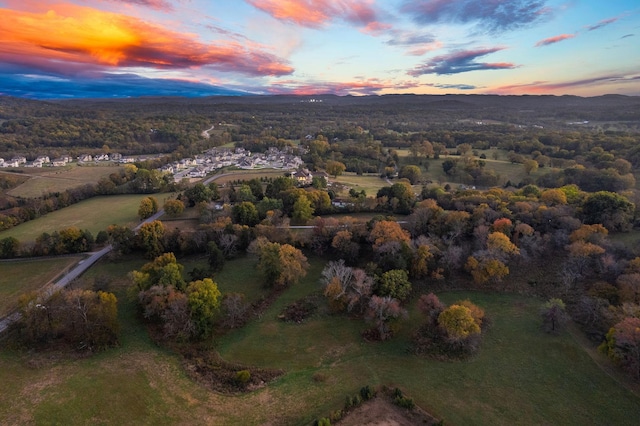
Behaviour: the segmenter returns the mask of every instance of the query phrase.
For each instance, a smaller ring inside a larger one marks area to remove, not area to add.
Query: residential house
[[[310,184],[312,181],[313,176],[309,170],[305,169],[300,169],[293,173],[292,177],[300,184]]]
[[[53,167],[61,167],[66,166],[67,162],[66,158],[61,157],[53,160],[52,163]]]

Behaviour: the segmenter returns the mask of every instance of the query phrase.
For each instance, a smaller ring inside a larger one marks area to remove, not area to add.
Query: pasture
[[[16,308],[20,296],[31,291],[37,291],[60,274],[69,267],[77,263],[83,257],[79,256],[23,260],[5,261],[0,262],[0,301],[0,317],[7,315]]]
[[[336,178],[330,176],[329,181],[331,185],[331,188],[341,188],[341,191],[336,194],[340,196],[348,196],[349,189],[353,189],[359,192],[363,189],[366,193],[367,197],[375,197],[379,189],[386,186],[389,186],[385,179],[380,178],[380,176],[376,174],[360,175],[350,172],[346,172]]]
[[[45,168],[22,168],[23,175],[30,177],[27,181],[9,191],[8,194],[16,197],[29,198],[33,198],[42,196],[52,192],[61,192],[69,189],[87,184],[96,184],[100,179],[108,177],[112,173],[117,172],[122,169],[122,166],[111,163],[96,165],[86,165],[82,166],[74,165],[53,168],[49,167]]]
[[[266,387],[246,394],[232,396],[213,393],[190,380],[182,369],[178,356],[152,343],[136,316],[136,310],[126,291],[128,270],[141,267],[145,259],[130,259],[115,263],[100,262],[84,279],[105,275],[111,278],[111,287],[118,295],[122,328],[121,346],[89,358],[70,360],[49,355],[25,354],[5,349],[0,352],[0,381],[4,384],[0,397],[0,424],[85,424],[90,421],[105,424],[140,423],[165,424],[276,425],[305,425],[343,406],[345,396],[354,394],[364,385],[397,385],[420,406],[449,424],[476,424],[521,425],[554,424],[573,425],[596,424],[632,425],[640,415],[640,398],[603,371],[581,344],[568,331],[556,337],[541,332],[537,314],[540,301],[520,296],[469,292],[451,292],[439,294],[447,304],[467,297],[484,309],[492,322],[478,355],[467,361],[446,362],[417,357],[407,352],[410,336],[419,323],[415,300],[408,305],[412,319],[404,320],[397,336],[390,341],[379,343],[364,342],[360,334],[367,326],[362,320],[330,315],[323,310],[301,324],[284,323],[277,318],[284,307],[299,298],[320,292],[318,281],[323,261],[312,258],[310,272],[301,283],[286,290],[267,311],[243,328],[216,339],[215,347],[226,360],[257,366],[283,368],[287,373]],[[222,291],[241,291],[250,299],[265,294],[250,257],[227,262],[224,271],[215,277]]]
[[[149,196],[145,194],[130,195],[103,196],[91,198],[57,211],[52,212],[34,220],[29,221],[7,230],[0,232],[0,239],[13,236],[23,243],[33,241],[44,232],[50,233],[65,228],[73,226],[83,230],[87,229],[95,236],[99,231],[104,230],[111,224],[130,226],[137,224],[139,220],[137,214],[141,199]],[[157,194],[158,202],[161,206],[165,202],[160,198],[163,194]]]
[[[225,170],[223,174],[213,180],[220,186],[228,184],[230,182],[240,180],[238,181],[246,180],[246,181],[257,178],[259,179],[263,177],[270,178],[275,178],[283,176],[288,171],[277,169],[257,169],[253,170]]]

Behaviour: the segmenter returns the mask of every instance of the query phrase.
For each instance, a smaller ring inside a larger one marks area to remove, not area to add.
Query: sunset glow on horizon
[[[43,99],[53,98],[157,96],[204,96],[220,94],[299,94],[376,95],[398,93],[431,94],[537,94],[593,96],[611,94],[640,96],[640,6],[633,0],[605,2],[597,0],[387,0],[131,0],[0,0],[0,94]]]

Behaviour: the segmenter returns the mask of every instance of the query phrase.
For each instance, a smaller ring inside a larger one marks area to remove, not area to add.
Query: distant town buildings
[[[161,167],[159,171],[173,175],[176,181],[185,178],[202,178],[211,172],[221,168],[234,166],[243,169],[255,169],[268,168],[288,170],[297,170],[295,178],[302,183],[311,183],[312,175],[307,171],[300,170],[304,163],[298,154],[303,153],[302,148],[295,148],[289,147],[283,150],[272,147],[264,153],[253,153],[243,148],[213,148],[192,158],[184,158]],[[47,156],[39,156],[32,162],[27,162],[26,158],[22,156],[15,157],[9,160],[0,159],[0,167],[63,167],[74,162],[74,159],[66,155],[52,160]],[[131,156],[124,156],[118,153],[107,154],[106,153],[96,155],[82,154],[76,158],[78,164],[110,162],[122,164],[133,163],[141,159]]]

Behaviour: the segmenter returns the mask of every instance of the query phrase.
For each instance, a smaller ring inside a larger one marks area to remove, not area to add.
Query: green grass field
[[[104,196],[92,198],[51,213],[31,221],[23,223],[13,228],[0,232],[0,239],[12,236],[24,243],[34,240],[44,232],[51,233],[70,226],[75,226],[81,229],[87,229],[95,236],[99,231],[104,230],[111,224],[127,225],[133,225],[139,222],[137,214],[141,199],[147,195],[130,195]],[[160,205],[163,205],[162,194],[155,195]]]
[[[287,304],[319,290],[318,279],[323,263],[311,258],[311,269],[303,282],[287,290],[262,316],[243,328],[218,339],[216,345],[227,360],[267,367],[284,368],[286,374],[266,387],[244,395],[230,396],[213,393],[188,379],[181,367],[179,357],[153,344],[137,319],[133,302],[126,296],[127,272],[141,266],[146,260],[130,258],[116,263],[101,262],[84,277],[88,284],[95,276],[108,275],[111,279],[110,287],[118,294],[122,327],[121,346],[89,358],[72,360],[45,354],[26,354],[5,349],[0,351],[0,424],[124,424],[304,425],[342,406],[346,395],[353,395],[365,384],[398,386],[420,406],[450,424],[525,425],[552,424],[573,425],[598,424],[635,425],[640,413],[640,399],[599,368],[584,347],[568,333],[553,337],[540,331],[537,313],[540,302],[520,296],[466,292],[440,294],[447,303],[467,297],[485,309],[492,322],[478,355],[468,361],[444,362],[420,358],[407,353],[408,340],[419,321],[405,320],[397,337],[385,343],[365,343],[359,334],[367,327],[363,321],[340,316],[317,315],[303,324],[282,323],[276,317]],[[251,257],[230,261],[215,279],[223,291],[243,291],[251,298],[263,293]]]
[[[255,170],[225,170],[224,172],[225,176],[223,176],[215,180],[218,185],[222,185],[232,181],[241,180],[249,180],[262,177],[273,178],[284,176],[287,170],[265,169],[259,169]]]
[[[59,168],[23,168],[24,175],[31,177],[26,182],[8,192],[9,195],[26,198],[38,197],[53,192],[59,192],[89,183],[97,183],[102,177],[107,177],[112,173],[117,172],[123,167],[112,163],[98,165],[84,166],[71,165]]]
[[[0,318],[6,315],[16,308],[19,297],[23,294],[40,289],[47,283],[54,278],[68,267],[79,261],[83,257],[78,256],[74,257],[65,257],[29,260],[6,261],[0,262],[0,300]]]
[[[386,180],[382,179],[377,175],[359,175],[349,172],[341,175],[336,178],[331,177],[329,178],[330,182],[335,182],[345,187],[344,190],[339,193],[340,196],[348,196],[348,192],[352,188],[358,191],[365,190],[368,197],[375,197],[379,189],[389,185]]]

